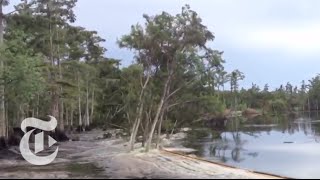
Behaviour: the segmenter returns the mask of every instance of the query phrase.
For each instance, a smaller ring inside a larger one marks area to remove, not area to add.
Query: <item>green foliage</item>
[[[308,97],[310,101],[309,104],[310,102],[310,108],[314,110],[319,108],[320,102],[320,93],[319,95],[320,89],[320,75],[317,75],[317,76],[313,78],[309,81],[310,85],[308,86],[309,88],[309,93]]]
[[[245,78],[244,74],[238,69],[228,73],[224,67],[223,52],[209,48],[209,44],[215,39],[214,34],[203,23],[198,14],[187,5],[183,7],[180,14],[174,15],[164,12],[154,15],[143,15],[145,23],[131,26],[131,32],[118,40],[118,45],[122,48],[133,50],[136,62],[127,67],[119,68],[121,60],[104,57],[106,49],[101,45],[105,40],[98,35],[97,31],[87,29],[73,24],[76,20],[74,9],[77,0],[58,0],[54,1],[42,0],[32,0],[27,5],[23,2],[16,6],[17,13],[6,16],[6,27],[4,35],[5,44],[0,47],[0,59],[4,62],[3,75],[5,94],[5,102],[10,126],[24,117],[33,115],[42,116],[56,112],[62,122],[73,118],[74,126],[80,125],[81,116],[84,120],[88,113],[96,126],[120,127],[130,131],[139,114],[139,106],[143,105],[140,130],[140,134],[149,130],[159,110],[164,119],[163,124],[164,129],[171,131],[174,127],[192,126],[194,121],[206,115],[216,116],[223,116],[224,109],[243,110],[250,108],[260,109],[264,112],[284,112],[309,108],[314,109],[319,108],[320,94],[320,75],[307,82],[302,82],[301,89],[289,83],[282,85],[277,90],[270,90],[268,83],[262,89],[255,84],[249,89],[241,89],[239,82]],[[230,90],[225,89],[226,84],[230,85]]]
[[[243,111],[247,109],[248,107],[246,103],[242,103],[238,105],[238,109],[241,111]]]
[[[42,93],[44,89],[44,79],[41,73],[41,68],[39,68],[40,63],[40,57],[31,57],[20,55],[12,57],[7,64],[7,67],[5,73],[5,79],[7,92],[9,93],[8,96],[14,98],[19,102],[29,102],[36,98],[36,93]]]
[[[213,114],[218,115],[222,114],[226,107],[225,106],[221,101],[220,99],[215,96],[201,96],[199,99],[199,105],[198,105],[201,109],[202,113],[209,113]]]
[[[272,100],[271,103],[270,103],[274,111],[279,112],[283,112],[287,111],[288,107],[287,109],[287,104],[284,100],[278,99],[274,100]]]

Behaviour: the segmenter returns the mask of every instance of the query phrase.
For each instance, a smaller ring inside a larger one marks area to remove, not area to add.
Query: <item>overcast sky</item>
[[[228,71],[238,69],[246,74],[246,79],[240,84],[245,87],[250,87],[253,82],[263,87],[265,83],[269,84],[271,88],[275,88],[289,81],[296,85],[300,84],[301,81],[309,79],[315,76],[320,70],[320,1],[316,0],[79,0],[75,10],[77,17],[77,25],[83,26],[91,30],[97,30],[101,36],[108,41],[103,45],[108,49],[107,56],[114,58],[122,59],[122,65],[126,66],[132,62],[132,54],[126,50],[120,50],[115,43],[117,39],[130,31],[130,25],[143,22],[142,15],[144,13],[151,15],[165,11],[175,14],[181,12],[181,7],[185,4],[189,4],[193,10],[197,11],[204,23],[215,34],[216,38],[211,47],[225,52],[223,57],[227,62],[225,66]]]

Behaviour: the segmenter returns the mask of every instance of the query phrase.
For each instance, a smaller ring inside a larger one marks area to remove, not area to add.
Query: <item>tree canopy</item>
[[[244,73],[237,69],[227,72],[224,66],[226,61],[223,57],[224,51],[214,49],[209,44],[214,43],[215,35],[203,22],[200,16],[187,5],[183,6],[179,14],[173,15],[166,12],[153,15],[143,14],[144,24],[133,24],[129,33],[119,37],[117,44],[120,48],[125,48],[133,51],[135,62],[127,67],[120,67],[122,60],[111,58],[106,56],[107,49],[101,44],[106,41],[94,30],[89,30],[83,27],[74,25],[76,18],[74,11],[77,0],[38,0],[24,1],[15,7],[15,12],[8,14],[4,13],[2,7],[10,4],[8,0],[0,0],[0,111],[0,136],[8,137],[13,129],[18,126],[23,119],[31,116],[40,118],[50,114],[58,118],[60,131],[71,131],[75,129],[82,131],[88,130],[92,127],[121,128],[130,133],[131,150],[138,136],[143,136],[142,142],[147,151],[151,148],[152,142],[157,131],[157,144],[162,132],[169,134],[175,128],[186,126],[204,126],[199,120],[211,117],[222,117],[227,109],[237,111],[249,108],[259,109],[266,113],[273,113],[312,110],[319,110],[319,100],[320,80],[319,75],[307,82],[303,81],[300,88],[288,83],[274,90],[270,89],[267,83],[262,89],[254,83],[250,89],[241,89],[239,82],[245,79]],[[226,85],[231,89],[226,89]]]

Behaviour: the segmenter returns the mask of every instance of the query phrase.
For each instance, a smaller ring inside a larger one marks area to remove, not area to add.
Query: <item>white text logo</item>
[[[58,147],[51,155],[45,156],[37,156],[36,154],[44,150],[44,132],[39,133],[35,135],[34,153],[30,150],[29,141],[31,134],[36,130],[34,129],[27,132],[27,127],[31,127],[39,129],[45,131],[54,131],[57,125],[57,121],[55,117],[49,116],[50,117],[50,121],[45,121],[35,118],[28,118],[23,120],[21,124],[21,129],[25,134],[21,140],[20,145],[20,151],[24,159],[30,163],[34,165],[45,165],[49,164],[54,161],[56,157],[58,152]],[[56,143],[56,141],[52,137],[48,136],[48,146],[50,147]]]

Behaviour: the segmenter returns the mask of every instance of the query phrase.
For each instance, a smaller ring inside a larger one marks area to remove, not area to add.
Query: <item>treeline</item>
[[[305,107],[306,99],[309,99],[310,108],[314,108],[317,97],[317,88],[320,88],[319,77],[312,81],[311,86],[305,85],[305,89],[297,90],[283,87],[274,92],[269,92],[266,85],[264,91],[255,86],[248,90],[241,90],[238,82],[244,79],[243,73],[237,70],[228,73],[224,69],[223,52],[212,49],[207,45],[215,39],[214,35],[202,22],[201,17],[187,5],[182,8],[180,14],[172,15],[165,12],[154,16],[144,15],[144,24],[132,25],[129,33],[120,37],[117,43],[119,47],[131,50],[135,55],[135,63],[125,68],[120,68],[121,60],[112,59],[105,56],[106,49],[100,44],[105,41],[98,33],[72,24],[77,20],[73,10],[76,5],[76,0],[25,0],[15,7],[15,11],[4,15],[1,7],[9,4],[7,0],[0,0],[1,5],[0,14],[0,69],[1,76],[0,91],[0,137],[9,137],[15,127],[19,127],[22,120],[27,117],[34,117],[43,118],[50,114],[58,119],[58,130],[62,132],[77,129],[81,131],[87,130],[91,127],[120,128],[126,130],[131,136],[130,141],[132,150],[138,136],[142,136],[142,142],[148,152],[153,142],[159,142],[161,133],[165,132],[169,134],[178,127],[196,125],[197,120],[209,116],[222,116],[226,108],[237,110],[248,107],[267,110],[291,109],[295,107]],[[226,84],[231,87],[230,91],[225,89]]]
[[[174,128],[190,123],[205,113],[221,113],[225,107],[214,92],[216,85],[215,78],[223,72],[223,65],[222,52],[208,48],[207,43],[214,40],[214,36],[202,22],[200,17],[187,6],[183,7],[181,13],[174,16],[164,12],[155,16],[144,15],[145,25],[132,25],[130,33],[120,38],[118,42],[119,47],[131,49],[135,54],[136,62],[128,67],[120,69],[120,60],[112,59],[105,57],[105,50],[100,43],[106,41],[95,32],[72,24],[77,20],[73,10],[76,4],[75,0],[34,0],[24,1],[15,7],[15,11],[9,14],[4,14],[1,35],[3,39],[1,46],[1,90],[0,127],[0,136],[8,137],[14,127],[19,127],[22,120],[27,117],[37,117],[42,118],[49,114],[58,119],[58,130],[64,131],[76,128],[82,131],[93,125],[101,127],[116,127],[126,129],[132,136],[132,144],[138,135],[143,135],[148,150],[156,132],[163,129],[170,131]],[[1,0],[2,5],[7,5],[7,1]]]
[[[101,114],[109,108],[101,110],[103,106],[108,106],[107,101],[109,95],[108,91],[111,91],[112,83],[119,78],[119,60],[109,59],[104,56],[106,49],[100,45],[105,40],[98,35],[96,31],[91,31],[84,28],[72,25],[76,19],[73,9],[76,4],[76,0],[39,0],[23,1],[15,7],[15,11],[7,14],[2,13],[2,7],[10,3],[6,0],[0,0],[1,29],[0,33],[1,45],[0,49],[1,71],[0,96],[1,94],[0,117],[0,136],[8,137],[14,127],[20,127],[20,122],[27,117],[44,117],[51,115],[57,118],[60,131],[65,131],[66,128],[70,129],[77,126],[82,130],[91,125],[95,118],[104,118]]]
[[[302,81],[300,86],[293,86],[289,81],[286,85],[281,85],[274,90],[269,90],[269,85],[267,84],[262,88],[255,84],[252,84],[252,87],[248,89],[242,89],[237,92],[238,102],[238,110],[242,110],[250,108],[261,110],[262,113],[267,113],[271,114],[284,113],[299,112],[318,111],[320,106],[320,75],[317,76],[308,81]],[[228,107],[232,106],[232,102],[234,102],[232,95],[232,93],[226,91],[221,93],[228,98],[226,105]]]

